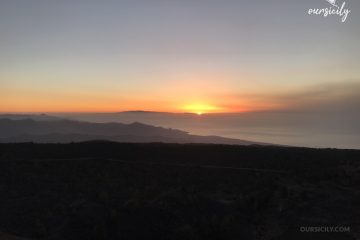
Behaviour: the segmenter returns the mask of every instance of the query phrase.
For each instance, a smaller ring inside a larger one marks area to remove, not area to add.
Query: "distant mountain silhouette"
[[[86,141],[93,140],[107,140],[121,142],[154,142],[177,143],[209,143],[224,144],[247,145],[257,144],[266,145],[267,144],[235,139],[225,138],[217,136],[202,136],[192,135],[184,131],[169,128],[157,127],[136,122],[130,124],[114,123],[95,123],[66,120],[38,121],[31,119],[26,119],[16,120],[4,118],[0,120],[0,142],[35,142],[52,143],[57,142],[61,143]]]
[[[53,116],[45,114],[0,114],[0,119],[8,119],[17,120],[30,119],[38,121],[49,121],[58,120],[62,120],[65,118]]]
[[[197,116],[199,114],[188,112],[183,112],[179,113],[173,112],[167,112],[153,111],[137,110],[134,110],[130,111],[122,111],[117,113],[120,114],[148,114],[171,115],[193,115]],[[206,114],[205,112],[204,114]]]
[[[145,114],[149,113],[150,114],[154,113],[155,114],[170,114],[170,112],[165,112],[153,111],[137,110],[133,110],[129,111],[122,111],[117,113],[134,113]]]

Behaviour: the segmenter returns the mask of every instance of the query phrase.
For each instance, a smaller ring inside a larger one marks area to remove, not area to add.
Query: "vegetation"
[[[360,151],[349,150],[296,148],[256,146],[209,145],[199,144],[129,144],[98,141],[92,142],[65,144],[0,144],[0,232],[32,239],[195,239],[272,239],[276,240],[291,239],[355,239],[359,237],[360,204]],[[298,230],[302,226],[350,226],[352,231],[345,233],[303,233]]]

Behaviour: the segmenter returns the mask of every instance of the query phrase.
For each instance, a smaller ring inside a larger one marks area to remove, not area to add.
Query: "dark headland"
[[[328,239],[358,239],[360,235],[359,223],[360,219],[360,150],[348,150],[297,148],[266,146],[247,146],[200,144],[122,143],[102,141],[93,141],[80,143],[60,144],[44,144],[24,143],[0,144],[0,239],[172,239],[245,239],[249,240]],[[310,227],[332,227],[341,226],[344,232],[303,232]]]

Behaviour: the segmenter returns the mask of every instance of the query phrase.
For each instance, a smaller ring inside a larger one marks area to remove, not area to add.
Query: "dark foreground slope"
[[[350,150],[341,150],[247,146],[156,144],[125,144],[106,142],[90,142],[69,144],[0,144],[0,237],[12,235],[27,239],[216,239],[272,239],[276,240],[301,239],[358,239],[360,230],[360,151]],[[342,226],[346,233],[302,233],[303,227],[333,227]]]

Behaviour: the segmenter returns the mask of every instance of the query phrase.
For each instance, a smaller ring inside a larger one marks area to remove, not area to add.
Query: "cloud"
[[[232,104],[224,104],[224,107],[231,108],[236,108],[236,106],[240,106],[243,108],[268,111],[304,112],[331,113],[346,113],[359,116],[360,114],[360,80],[355,81],[346,81],[342,82],[318,84],[300,89],[258,94],[238,94],[229,96],[227,97],[232,99]]]

